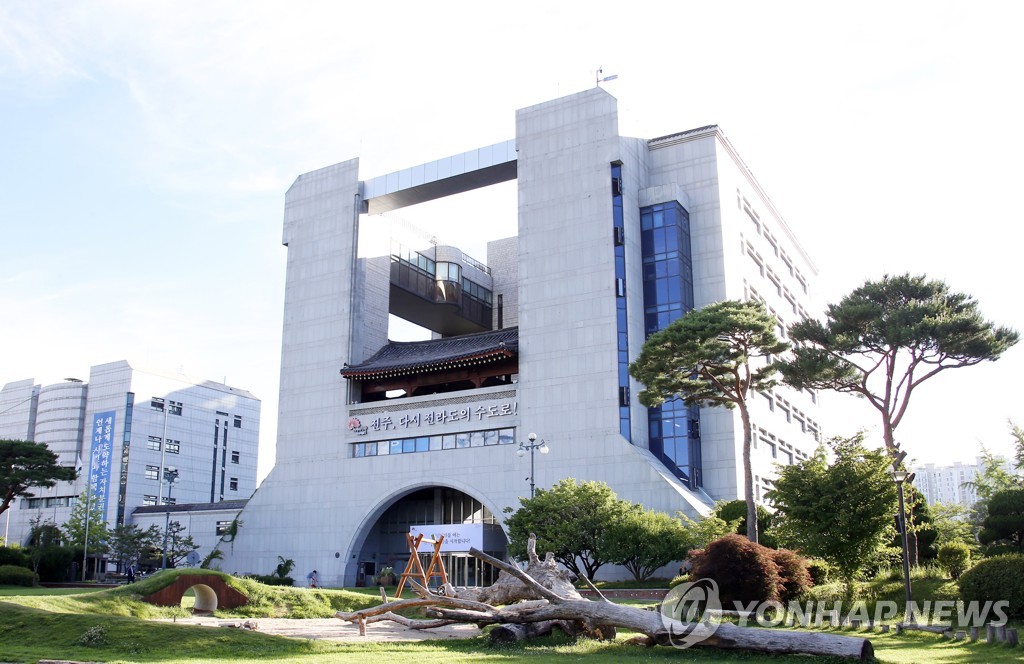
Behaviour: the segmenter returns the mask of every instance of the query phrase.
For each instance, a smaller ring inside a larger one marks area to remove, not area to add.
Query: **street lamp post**
[[[165,534],[163,548],[162,565],[161,570],[167,569],[168,540],[169,538],[169,520],[171,493],[173,488],[173,484],[178,476],[178,470],[170,466],[164,469],[163,474],[163,478],[167,481],[168,485],[167,501],[165,503]]]
[[[532,499],[535,494],[535,478],[534,455],[535,450],[539,450],[541,454],[548,454],[550,449],[542,439],[540,443],[536,443],[537,437],[536,433],[530,433],[528,437],[530,444],[520,442],[516,454],[520,458],[525,456],[527,449],[530,453],[530,473],[529,477],[531,494]]]
[[[890,472],[890,476],[897,485],[899,504],[899,529],[901,534],[905,595],[905,614],[910,623],[916,622],[911,609],[912,595],[910,573],[908,539],[904,493],[903,485],[910,475],[907,471],[894,469]]]

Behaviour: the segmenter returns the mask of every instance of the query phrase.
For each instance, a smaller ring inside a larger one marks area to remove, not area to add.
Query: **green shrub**
[[[962,574],[959,580],[960,595],[965,602],[976,601],[980,602],[1005,600],[1010,603],[1005,612],[1011,618],[1024,618],[1024,555],[1004,555],[983,560]]]
[[[18,547],[0,547],[0,566],[7,565],[12,565],[24,567],[30,567],[29,559],[25,549]]]
[[[275,574],[269,575],[261,575],[251,574],[246,577],[267,585],[276,586],[294,586],[294,579],[288,576],[280,577]]]
[[[40,581],[63,582],[68,579],[68,570],[72,561],[76,559],[76,550],[71,547],[48,545],[32,551],[39,556],[38,574]],[[79,547],[77,559],[80,563],[82,558],[81,551]]]
[[[809,561],[795,552],[787,549],[773,550],[772,556],[779,569],[779,574],[781,579],[780,600],[786,602],[796,599],[805,594],[814,584],[809,569]]]
[[[877,578],[878,576],[891,573],[899,575],[898,579],[902,577],[903,552],[901,547],[888,546],[884,546],[879,548],[868,562],[864,569],[865,575],[869,578]]]
[[[690,582],[690,574],[682,574],[676,576],[669,582],[668,587],[672,588],[682,583]]]
[[[812,558],[808,560],[808,571],[810,575],[814,586],[818,586],[829,583],[832,579],[834,571],[832,565],[823,559],[817,558]]]
[[[25,567],[13,565],[2,565],[0,568],[0,585],[11,585],[32,587],[34,583],[35,576],[31,569]]]
[[[740,535],[746,535],[746,528],[747,506],[746,501],[741,499],[720,503],[716,506],[715,515],[728,523],[739,519],[739,523],[735,532]],[[778,548],[778,541],[771,529],[774,524],[774,515],[761,505],[757,505],[758,535],[760,544],[770,548]]]
[[[774,550],[750,541],[745,537],[733,533],[713,542],[696,558],[691,551],[690,560],[694,563],[690,575],[693,580],[705,578],[713,579],[718,586],[720,599],[724,607],[739,601],[745,603],[778,600],[784,587],[778,566],[773,557]]]

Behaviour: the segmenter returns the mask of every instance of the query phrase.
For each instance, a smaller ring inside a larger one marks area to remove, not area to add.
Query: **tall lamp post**
[[[905,609],[906,618],[912,623],[916,622],[911,609],[912,595],[910,573],[908,539],[903,483],[911,476],[906,470],[899,470],[894,468],[889,474],[897,485],[899,502],[899,529],[901,534],[905,595],[906,604]]]
[[[535,450],[539,450],[541,454],[548,454],[550,449],[542,439],[540,443],[536,443],[537,437],[536,433],[530,433],[528,437],[529,443],[520,442],[515,454],[520,458],[525,456],[527,449],[530,453],[530,473],[529,478],[530,482],[531,498],[535,496],[535,477],[534,456]]]
[[[165,503],[166,512],[165,513],[165,534],[163,548],[162,565],[161,570],[167,569],[168,540],[169,538],[169,520],[171,493],[173,488],[173,484],[176,480],[178,476],[178,471],[175,467],[167,466],[163,472],[163,478],[168,482],[168,489],[167,500]]]

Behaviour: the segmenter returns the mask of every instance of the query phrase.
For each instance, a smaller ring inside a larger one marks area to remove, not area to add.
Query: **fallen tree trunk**
[[[507,605],[524,600],[538,600],[543,598],[533,587],[524,583],[521,579],[502,568],[497,579],[490,587],[454,587],[449,584],[442,586],[442,595],[486,603],[495,606]],[[567,570],[558,567],[553,554],[549,552],[542,561],[536,553],[536,536],[531,536],[527,543],[528,562],[525,573],[539,585],[564,598],[583,599],[574,586],[575,576]]]
[[[873,657],[873,647],[868,639],[824,633],[742,627],[728,623],[681,622],[656,612],[611,603],[587,580],[600,597],[599,601],[586,600],[573,590],[574,597],[565,597],[542,585],[518,567],[496,559],[475,549],[470,549],[472,555],[498,568],[517,580],[539,598],[499,607],[468,597],[458,597],[466,589],[453,589],[440,596],[414,582],[413,586],[420,598],[395,601],[360,611],[335,614],[339,619],[364,623],[370,620],[392,619],[387,614],[397,609],[423,606],[430,620],[408,620],[407,625],[419,628],[438,625],[438,621],[475,623],[482,626],[492,624],[526,625],[551,621],[568,621],[581,626],[585,632],[600,635],[605,627],[622,627],[646,635],[642,640],[647,645],[686,645],[782,654],[804,654],[841,657],[867,661]],[[479,597],[487,597],[486,593],[467,593]],[[526,590],[517,593],[526,596]],[[511,587],[511,582],[502,584]]]
[[[559,629],[572,638],[578,634],[573,622],[567,621],[544,621],[542,622],[515,624],[517,623],[500,624],[489,632],[489,640],[493,643],[501,643],[518,641],[550,635],[555,628]]]

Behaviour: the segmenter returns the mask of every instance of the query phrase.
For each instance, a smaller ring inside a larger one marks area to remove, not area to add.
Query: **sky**
[[[867,279],[901,272],[925,273],[977,298],[987,319],[1024,329],[1018,283],[1024,112],[1020,85],[1022,4],[1017,2],[643,2],[389,3],[161,1],[36,2],[0,0],[0,225],[6,250],[0,265],[0,384],[32,377],[44,385],[70,377],[87,378],[89,366],[121,359],[247,388],[263,400],[259,478],[271,470],[274,457],[286,249],[281,244],[284,193],[299,174],[358,156],[364,179],[514,137],[515,110],[595,86],[596,69],[619,77],[603,86],[619,100],[620,134],[650,138],[713,123],[721,126],[818,266],[817,295],[832,303]],[[896,437],[919,462],[971,461],[983,444],[995,452],[1011,453],[1008,419],[1024,424],[1018,377],[1024,373],[1023,343],[997,362],[940,374],[918,390]],[[508,186],[446,214],[442,238],[468,225],[501,231],[515,220]],[[827,434],[849,434],[861,428],[880,442],[876,411],[839,395],[828,397],[820,418]]]

